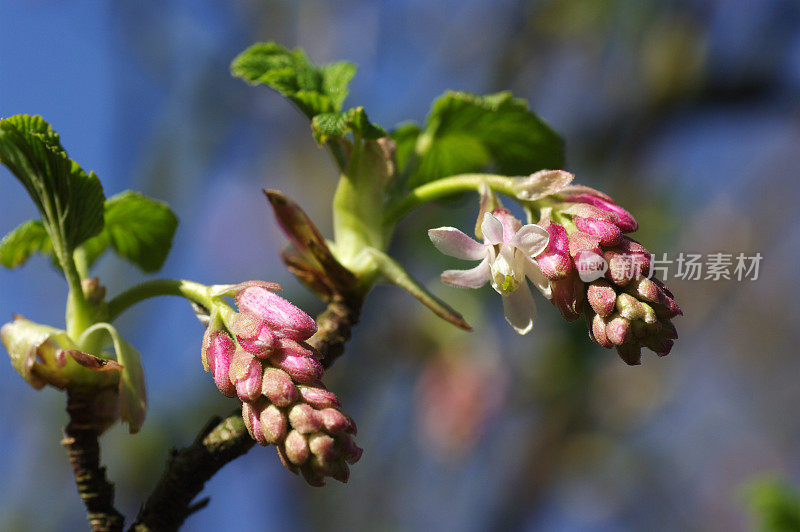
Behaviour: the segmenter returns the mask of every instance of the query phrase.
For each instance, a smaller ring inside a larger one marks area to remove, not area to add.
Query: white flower
[[[451,227],[434,228],[428,231],[429,237],[438,250],[447,255],[466,260],[481,260],[477,267],[467,270],[450,270],[443,272],[441,278],[444,283],[457,287],[480,288],[489,280],[494,289],[503,296],[503,304],[506,320],[520,334],[526,334],[531,330],[536,314],[536,306],[527,283],[526,276],[546,297],[550,297],[549,281],[544,277],[534,259],[547,247],[549,236],[546,230],[535,224],[524,225],[504,209],[500,209],[485,213],[481,226],[484,243],[479,243],[458,229]]]

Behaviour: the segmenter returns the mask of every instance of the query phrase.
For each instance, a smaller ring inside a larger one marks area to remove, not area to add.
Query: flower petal
[[[483,222],[481,224],[481,230],[486,241],[488,243],[492,245],[503,243],[503,227],[501,222],[494,216],[488,212],[484,214]]]
[[[502,298],[505,316],[507,321],[515,330],[518,334],[523,335],[528,333],[532,328],[536,315],[536,306],[528,287],[527,282],[523,282],[514,292]]]
[[[512,238],[510,243],[518,248],[525,253],[528,257],[532,258],[538,255],[546,249],[549,239],[549,234],[547,230],[535,224],[529,224],[520,228]]]
[[[467,270],[448,270],[442,273],[441,280],[446,284],[453,286],[467,288],[479,288],[486,284],[489,279],[490,268],[488,259],[484,259],[477,267]]]
[[[552,296],[552,291],[550,281],[542,272],[540,268],[536,262],[532,260],[528,260],[525,266],[525,273],[534,285],[546,298],[550,299]]]
[[[486,246],[476,241],[458,229],[451,227],[442,227],[428,230],[428,235],[434,245],[440,252],[453,257],[466,260],[480,260],[486,256]]]

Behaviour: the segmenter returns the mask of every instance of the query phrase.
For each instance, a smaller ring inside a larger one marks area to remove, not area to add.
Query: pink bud
[[[246,426],[252,438],[261,445],[267,445],[268,443],[260,423],[259,416],[263,404],[259,405],[254,404],[247,401],[243,401],[242,406],[242,416]]]
[[[584,284],[575,270],[567,277],[557,281],[551,281],[550,285],[552,289],[551,301],[561,313],[563,318],[569,322],[575,321],[579,318],[583,308],[585,293]]]
[[[287,419],[284,413],[274,404],[270,404],[263,409],[259,416],[260,425],[265,438],[269,443],[274,444],[278,443],[286,434],[288,426]]]
[[[268,366],[264,368],[262,379],[262,394],[268,398],[271,402],[280,407],[285,407],[297,401],[300,395],[289,374],[278,368]]]
[[[303,434],[317,432],[323,428],[323,422],[322,418],[315,409],[303,402],[292,407],[289,411],[288,419],[292,427],[297,431]]]
[[[204,358],[218,388],[226,397],[233,397],[237,393],[234,385],[231,381],[229,375],[231,360],[235,352],[235,345],[232,339],[228,335],[221,331],[213,331],[208,334],[203,353]]]
[[[299,390],[304,402],[305,402],[318,409],[322,409],[341,406],[339,400],[334,393],[325,389],[319,385],[313,387],[305,386],[300,386]]]
[[[236,314],[236,316],[231,325],[231,330],[235,335],[240,346],[253,354],[262,358],[267,357],[273,350],[275,345],[276,339],[268,324],[260,320],[259,316],[246,312]]]
[[[309,449],[319,460],[322,465],[326,465],[331,463],[338,458],[335,447],[335,440],[329,435],[322,433],[318,433],[309,437],[308,441]]]
[[[311,384],[317,381],[322,377],[324,370],[317,360],[308,356],[296,356],[287,351],[281,350],[274,354],[271,360],[274,365],[289,374],[295,382],[306,384]]]
[[[303,464],[308,458],[310,454],[306,438],[294,429],[287,434],[284,444],[286,457],[290,463],[297,465]]]
[[[600,245],[600,239],[596,236],[577,230],[569,233],[569,253],[573,258],[581,252],[592,252],[598,255],[602,255],[599,245]]]
[[[605,246],[616,245],[622,237],[622,233],[618,227],[612,223],[595,218],[586,218],[579,216],[574,216],[573,220],[580,231],[593,235],[599,238],[599,243]]]
[[[638,279],[647,276],[650,270],[651,262],[651,255],[647,249],[639,243],[628,237],[623,236],[618,244],[614,247],[608,250],[609,256],[605,259],[609,261],[609,272],[611,272],[611,257],[615,257],[625,265],[626,270],[632,268],[633,275],[628,281],[632,279]],[[626,280],[623,285],[628,283]]]
[[[315,321],[307,314],[281,297],[266,288],[258,286],[252,286],[240,291],[236,297],[237,304],[241,312],[249,312],[255,315],[270,326],[277,335],[301,341],[310,337],[316,332],[317,328]]]
[[[608,212],[613,213],[617,216],[616,224],[623,233],[635,232],[638,228],[638,224],[631,214],[623,208],[608,200],[598,196],[589,194],[578,194],[563,198],[565,202],[584,203],[592,205]]]
[[[606,327],[606,323],[602,317],[596,314],[592,320],[592,336],[597,343],[603,347],[610,348],[615,345],[607,338]]]
[[[663,297],[658,285],[650,279],[646,278],[643,278],[636,280],[627,287],[626,290],[640,299],[648,302],[655,303],[662,301]]]
[[[650,267],[650,256],[639,253],[625,251],[619,247],[615,247],[603,253],[603,258],[608,262],[608,269],[606,276],[619,286],[625,286],[635,280],[645,277]]]
[[[309,357],[319,361],[322,357],[321,353],[312,346],[305,342],[301,341],[299,342],[289,338],[280,338],[277,343],[277,348],[284,354],[301,357]]]
[[[621,345],[631,338],[632,334],[630,321],[614,313],[610,319],[606,319],[606,325],[605,330],[608,340],[612,343],[617,346]]]
[[[331,408],[326,408],[318,412],[326,431],[334,434],[336,433],[343,432],[354,433],[356,429],[355,425],[350,418],[338,410]]]
[[[236,392],[242,401],[255,401],[261,394],[262,363],[250,353],[242,349],[237,349],[232,359],[229,371],[229,377],[234,383],[236,388]]]
[[[609,282],[603,279],[598,279],[590,283],[587,292],[587,299],[593,310],[601,317],[605,317],[611,314],[615,308],[616,292]]]
[[[566,229],[559,224],[550,221],[545,227],[549,235],[548,245],[542,253],[536,257],[536,261],[544,275],[551,280],[557,280],[565,277],[572,270],[572,262],[569,252],[569,239]]]

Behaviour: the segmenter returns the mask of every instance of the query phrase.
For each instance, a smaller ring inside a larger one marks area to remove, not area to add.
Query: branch
[[[66,449],[78,489],[87,511],[87,517],[93,532],[118,531],[123,530],[124,518],[113,506],[114,486],[107,480],[105,468],[99,465],[100,454],[98,438],[102,430],[102,422],[95,413],[96,392],[82,393],[72,390],[67,392],[67,410],[70,420],[64,430],[64,437],[61,443]]]
[[[202,430],[191,446],[178,450],[173,449],[165,470],[157,485],[138,515],[130,530],[138,532],[177,530],[189,515],[202,508],[205,504],[192,505],[191,503],[203,488],[205,483],[226,464],[249,451],[255,442],[249,435],[240,413],[236,411],[223,420],[218,417],[212,418]]]
[[[247,452],[255,443],[249,434],[238,410],[223,420],[217,417],[209,421],[191,446],[172,451],[164,472],[156,487],[144,504],[130,530],[134,532],[177,530],[190,515],[204,507],[209,500],[204,499],[195,504],[191,502],[203,490],[204,484],[226,464]],[[317,318],[318,332],[308,341],[322,353],[322,365],[327,368],[342,354],[345,344],[351,335],[351,329],[358,321],[363,297],[334,298]]]

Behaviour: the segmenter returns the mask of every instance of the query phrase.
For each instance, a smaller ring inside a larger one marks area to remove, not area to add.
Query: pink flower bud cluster
[[[607,348],[615,347],[623,360],[629,364],[639,364],[643,346],[663,357],[669,353],[678,334],[671,320],[682,313],[671,293],[658,279],[649,278],[651,255],[644,246],[624,235],[636,230],[639,226],[630,213],[614,203],[610,197],[587,187],[569,187],[561,191],[560,202],[554,204],[552,210],[539,224],[547,230],[550,236],[547,248],[536,259],[542,272],[550,280],[550,299],[567,321],[575,321],[584,313],[592,340]],[[593,260],[607,269],[601,277],[587,283],[579,275],[578,265],[592,264]]]
[[[247,282],[235,295],[239,312],[225,322],[230,332],[209,327],[204,338],[203,351],[204,360],[220,391],[228,397],[238,396],[242,403],[242,416],[251,436],[261,445],[274,444],[285,467],[296,473],[300,472],[310,485],[323,486],[327,476],[346,483],[349,475],[349,467],[360,459],[362,451],[352,440],[357,428],[352,419],[341,411],[337,397],[322,384],[323,369],[319,361],[321,354],[306,342],[316,331],[316,323],[309,315],[260,284]]]

